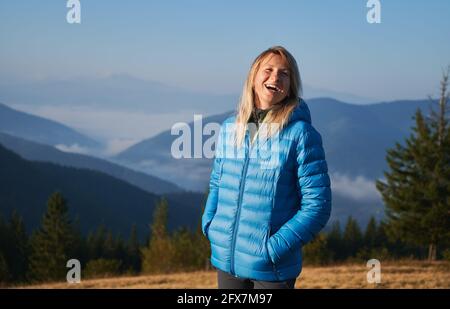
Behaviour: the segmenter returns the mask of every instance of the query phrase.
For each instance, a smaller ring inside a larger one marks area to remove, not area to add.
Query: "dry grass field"
[[[296,288],[403,288],[450,288],[450,262],[436,262],[430,263],[419,261],[405,261],[401,262],[381,262],[381,284],[367,283],[366,275],[369,269],[365,265],[350,264],[321,267],[305,266],[296,283]],[[196,272],[159,275],[144,275],[132,277],[120,277],[100,279],[82,280],[81,284],[56,283],[28,286],[24,288],[136,288],[140,289],[205,288],[217,288],[215,271],[200,271]]]

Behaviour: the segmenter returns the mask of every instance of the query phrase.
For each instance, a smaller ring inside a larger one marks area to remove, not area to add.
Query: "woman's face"
[[[284,61],[280,55],[275,54],[271,54],[264,59],[260,66],[260,67],[255,76],[254,82],[255,102],[258,108],[266,109],[282,101],[289,94],[290,84],[290,74],[288,64]]]

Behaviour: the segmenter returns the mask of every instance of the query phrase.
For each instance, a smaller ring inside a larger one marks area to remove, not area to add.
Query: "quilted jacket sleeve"
[[[300,250],[300,247],[304,245],[312,239],[325,225],[330,217],[331,207],[331,197],[330,180],[327,165],[320,135],[310,124],[304,126],[296,147],[297,175],[298,187],[300,195],[300,208],[297,213],[280,228],[275,234],[271,236],[268,242],[268,248],[269,254],[273,262],[276,263],[291,251]]]
[[[216,147],[216,151],[212,169],[210,177],[209,186],[209,191],[207,200],[205,206],[204,212],[202,218],[202,231],[205,236],[207,236],[208,227],[212,220],[216,212],[218,201],[218,189],[220,176],[221,172],[222,158],[221,152],[218,150],[222,149],[222,139],[223,129],[221,128],[217,142]]]

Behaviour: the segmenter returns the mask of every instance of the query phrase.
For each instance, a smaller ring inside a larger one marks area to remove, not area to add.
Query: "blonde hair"
[[[254,88],[254,79],[263,61],[268,57],[272,55],[278,55],[288,64],[290,81],[290,85],[289,92],[285,99],[273,106],[264,119],[263,123],[271,123],[267,132],[267,137],[273,136],[285,126],[291,114],[298,103],[302,93],[302,85],[299,70],[295,59],[284,47],[278,46],[274,46],[262,52],[254,61],[250,69],[246,80],[244,86],[236,114],[236,130],[235,141],[236,145],[242,145],[247,128],[247,124],[253,110],[255,97]]]

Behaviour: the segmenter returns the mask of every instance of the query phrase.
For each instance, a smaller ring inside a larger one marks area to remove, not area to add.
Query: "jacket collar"
[[[299,99],[299,101],[297,105],[294,109],[287,123],[299,121],[303,121],[308,123],[311,124],[311,117],[309,108],[305,101],[303,99]]]

